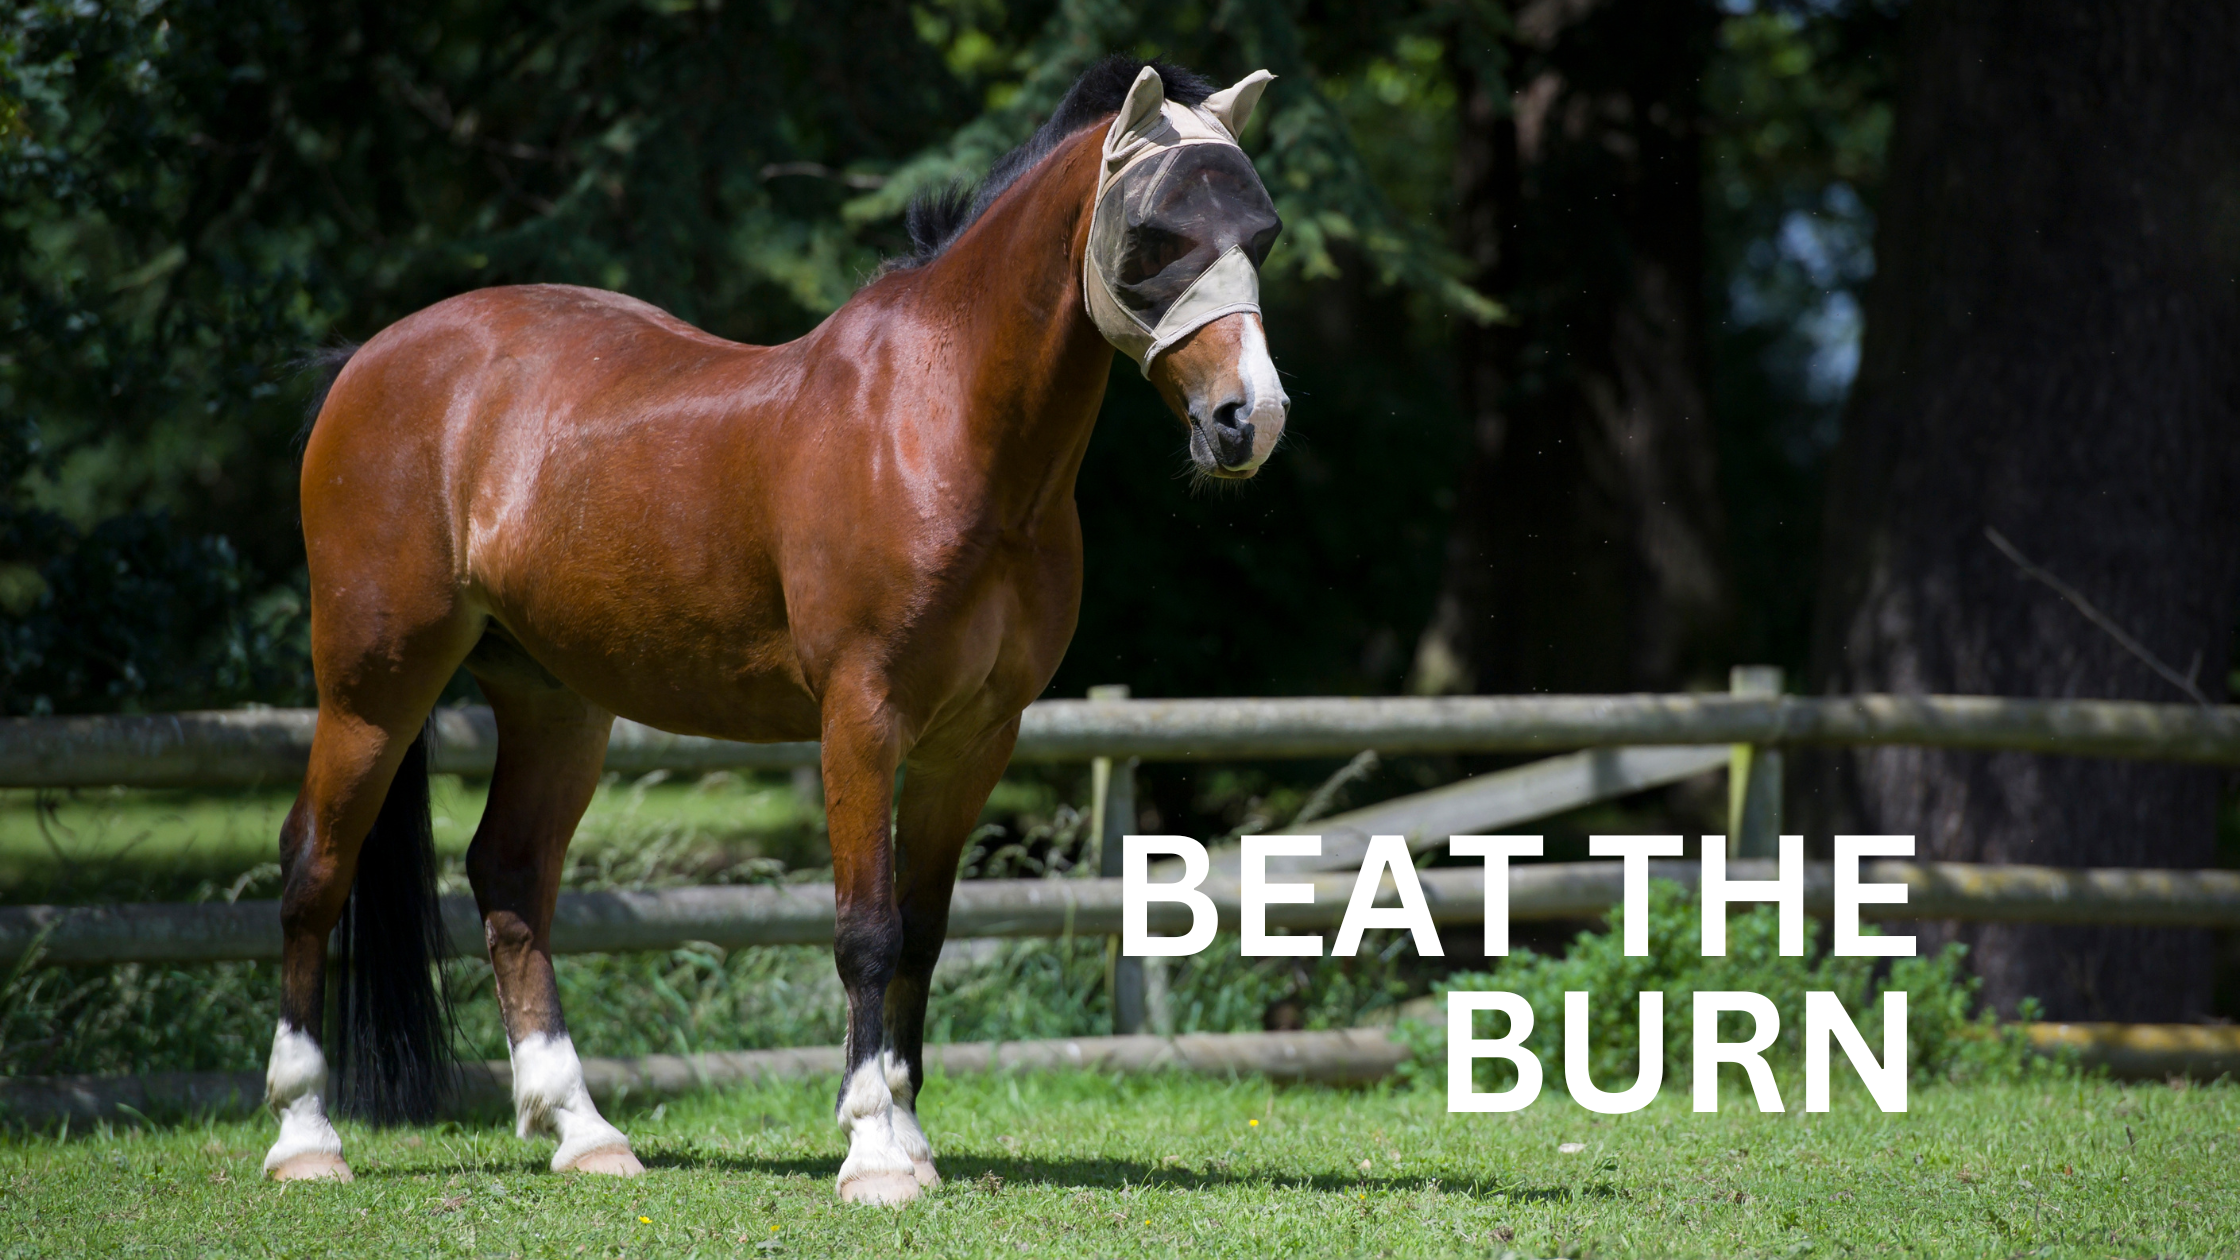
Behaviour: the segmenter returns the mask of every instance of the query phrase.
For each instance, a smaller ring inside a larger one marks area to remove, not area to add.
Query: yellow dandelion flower
[[[652,1223],[649,1217],[641,1215],[637,1219],[643,1224],[650,1224]]]
[[[1248,1121],[1248,1125],[1252,1127],[1257,1127],[1260,1122],[1256,1117]]]

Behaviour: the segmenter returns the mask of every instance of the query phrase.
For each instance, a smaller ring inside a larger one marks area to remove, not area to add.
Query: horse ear
[[[1266,86],[1275,76],[1263,69],[1254,71],[1230,87],[1213,94],[1202,103],[1202,107],[1216,118],[1233,137],[1239,137],[1250,118]]]
[[[1144,66],[1130,88],[1109,134],[1113,141],[1140,126],[1147,118],[1158,116],[1164,101],[1163,82],[1157,70],[1150,66]]]

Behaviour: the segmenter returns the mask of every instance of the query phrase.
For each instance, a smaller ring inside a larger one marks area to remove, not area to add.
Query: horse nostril
[[[1254,424],[1244,418],[1248,409],[1243,401],[1232,399],[1213,408],[1210,419],[1201,423],[1200,430],[1212,455],[1221,467],[1233,469],[1243,468],[1251,463],[1256,430]]]
[[[1255,429],[1253,424],[1246,422],[1235,428],[1216,429],[1213,435],[1218,461],[1224,468],[1240,468],[1252,461]]]

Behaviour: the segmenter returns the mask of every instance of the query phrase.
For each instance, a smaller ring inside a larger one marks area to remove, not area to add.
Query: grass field
[[[551,1149],[481,1124],[379,1133],[345,1128],[359,1180],[351,1186],[268,1186],[257,1178],[270,1121],[0,1136],[0,1255],[836,1255],[906,1251],[945,1255],[1788,1255],[1853,1251],[1926,1255],[2240,1255],[2240,1087],[2125,1086],[2017,1067],[1994,1054],[1932,1071],[1975,1083],[1917,1085],[1911,1115],[1883,1116],[1855,1089],[1828,1115],[1693,1114],[1677,1089],[1634,1117],[1597,1117],[1553,1095],[1520,1116],[1446,1116],[1438,1090],[1337,1091],[1175,1077],[1111,1079],[1086,1074],[950,1078],[930,1087],[925,1117],[951,1183],[905,1211],[842,1210],[831,1186],[844,1146],[830,1119],[831,1083],[770,1085],[676,1101],[624,1117],[652,1171],[633,1184],[560,1179],[542,1171]],[[288,794],[87,793],[55,798],[0,792],[0,899],[76,901],[272,897],[272,847]],[[259,1067],[277,994],[270,965],[194,967],[33,968],[0,988],[0,1062],[17,1072]],[[599,1054],[833,1042],[841,1005],[824,949],[720,950],[561,959],[561,981],[580,1045]],[[609,782],[570,856],[574,888],[820,877],[824,862],[820,811],[782,778]],[[1073,1035],[1104,1031],[1102,941],[1015,942],[938,978],[937,1040]],[[1309,1026],[1342,1026],[1423,988],[1392,955],[1297,975],[1281,960],[1241,960],[1227,940],[1173,971],[1178,1020],[1192,1030],[1255,1028],[1271,1002],[1303,996]],[[1079,817],[1056,790],[1008,782],[973,866],[981,874],[1043,874],[1081,860]],[[1672,985],[1674,975],[1636,976],[1592,943],[1544,963],[1541,988]],[[469,1054],[502,1054],[484,964],[453,963]],[[439,779],[434,810],[450,888],[481,800],[473,786]],[[1925,991],[1915,1001],[1915,1052],[1977,1044],[1928,1017],[1939,1007]],[[1693,940],[1693,923],[1668,906],[1658,931]],[[1955,1019],[1972,999],[1944,985]]]
[[[215,1124],[0,1141],[0,1250],[11,1256],[96,1254],[605,1256],[919,1253],[939,1255],[1788,1255],[1860,1252],[1953,1255],[2240,1255],[2240,1088],[2120,1085],[2082,1080],[1916,1090],[1910,1115],[1883,1116],[1854,1089],[1826,1115],[1765,1115],[1738,1107],[1699,1117],[1677,1091],[1630,1117],[1599,1117],[1552,1098],[1517,1116],[1448,1116],[1436,1091],[1340,1091],[1173,1077],[1067,1075],[957,1077],[932,1083],[925,1115],[948,1183],[906,1210],[842,1208],[831,1183],[843,1151],[825,1083],[772,1085],[678,1101],[626,1120],[651,1171],[635,1183],[563,1178],[542,1171],[549,1146],[518,1141],[500,1127],[347,1133],[355,1184],[275,1186],[257,1180],[268,1123]]]

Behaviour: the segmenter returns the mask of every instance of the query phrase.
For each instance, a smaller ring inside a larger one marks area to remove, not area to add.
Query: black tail
[[[360,347],[358,342],[342,341],[332,346],[311,350],[288,364],[289,369],[295,373],[313,375],[313,388],[308,398],[303,420],[293,442],[293,448],[300,454],[303,450],[334,383],[344,368]]]
[[[392,782],[375,823],[362,848],[339,933],[336,1059],[342,1112],[378,1124],[431,1120],[453,1086],[453,1015],[437,969],[447,947],[437,892],[437,865],[430,818],[428,734],[425,729],[413,741]]]

